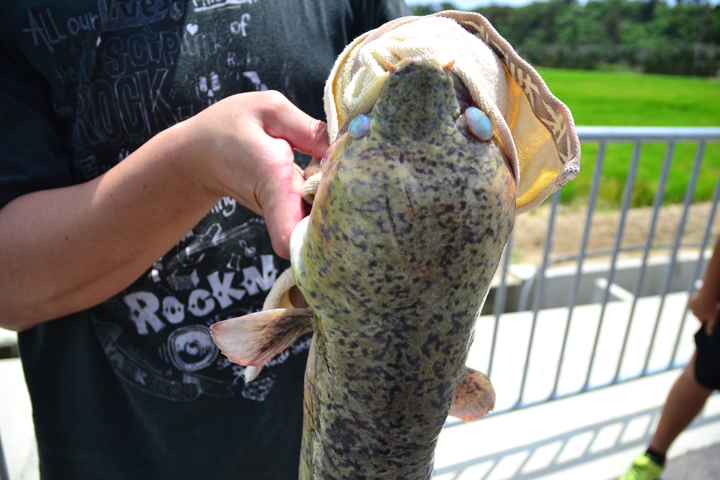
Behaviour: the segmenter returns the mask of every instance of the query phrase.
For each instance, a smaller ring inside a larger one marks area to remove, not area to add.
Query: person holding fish
[[[214,478],[297,479],[302,423],[303,376],[309,339],[301,339],[270,363],[252,384],[240,380],[244,370],[221,355],[211,340],[211,324],[259,310],[278,273],[288,268],[290,232],[306,214],[301,194],[304,179],[295,150],[320,158],[329,146],[322,105],[322,88],[338,53],[356,36],[410,12],[401,0],[284,2],[256,1],[123,1],[85,0],[69,3],[9,2],[0,7],[4,25],[0,38],[0,327],[19,331],[20,353],[32,402],[42,479]]]

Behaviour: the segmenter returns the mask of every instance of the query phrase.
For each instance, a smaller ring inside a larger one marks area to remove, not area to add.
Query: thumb
[[[326,123],[313,118],[296,107],[290,102],[286,100],[274,108],[266,109],[263,113],[261,120],[266,133],[272,137],[284,139],[295,149],[315,157],[322,158],[329,146],[327,127]]]

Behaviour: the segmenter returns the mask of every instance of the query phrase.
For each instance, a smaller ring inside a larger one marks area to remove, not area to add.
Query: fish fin
[[[310,218],[309,216],[304,218],[295,226],[291,235],[289,246],[292,270],[296,281],[304,276],[304,246],[305,236],[307,231]]]
[[[319,187],[322,176],[322,172],[318,172],[313,175],[307,179],[303,187],[302,192],[303,199],[309,204],[312,205],[316,194]]]
[[[245,382],[248,383],[252,381],[258,377],[262,370],[264,366],[246,366],[242,373]]]
[[[284,350],[300,335],[310,330],[310,323],[313,315],[308,307],[304,309],[279,309],[257,312],[245,316],[222,321],[212,325],[211,332],[214,341],[224,355],[234,363],[247,366],[263,366]]]
[[[263,311],[282,308],[293,308],[294,306],[291,302],[288,294],[291,289],[296,285],[293,273],[291,269],[287,269],[277,277],[266,297],[262,307]]]
[[[494,409],[495,401],[495,391],[489,378],[483,373],[467,367],[457,390],[449,415],[460,419],[466,422],[472,421],[485,415]]]

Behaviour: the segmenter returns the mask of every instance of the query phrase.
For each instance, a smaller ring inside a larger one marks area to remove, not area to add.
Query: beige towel
[[[384,61],[396,64],[404,58],[419,56],[434,59],[443,65],[455,60],[452,70],[463,82],[477,104],[490,118],[494,127],[494,136],[510,159],[519,178],[517,193],[517,212],[522,213],[532,209],[579,173],[580,146],[570,110],[551,93],[538,73],[513,50],[483,16],[473,12],[444,11],[431,16],[399,18],[357,38],[338,57],[326,85],[324,100],[331,142],[357,101],[373,81],[386,72]]]

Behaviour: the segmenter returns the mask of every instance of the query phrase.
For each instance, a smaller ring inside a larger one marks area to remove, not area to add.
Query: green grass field
[[[538,68],[551,91],[571,109],[577,126],[720,126],[720,81],[716,79],[639,74],[630,72],[584,71]],[[627,172],[632,156],[633,144],[608,144],[598,202],[598,208],[615,208],[620,205]],[[663,143],[644,144],[640,160],[635,187],[633,191],[632,206],[646,206],[652,204],[657,187],[666,147]],[[677,143],[664,200],[665,204],[683,202],[698,145],[690,143]],[[581,174],[563,189],[562,198],[564,204],[583,204],[589,195],[598,148],[598,143],[586,142],[582,144]],[[706,145],[705,155],[694,197],[695,202],[709,201],[720,173],[720,142],[711,142]]]

